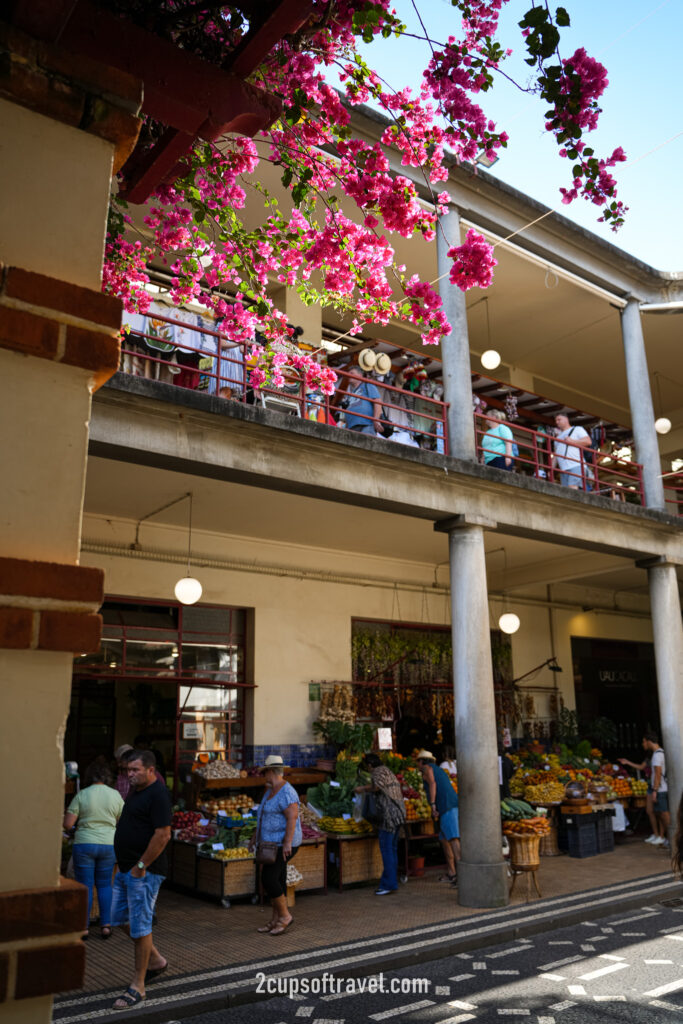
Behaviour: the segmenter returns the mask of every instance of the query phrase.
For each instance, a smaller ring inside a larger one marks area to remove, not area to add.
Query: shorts
[[[653,802],[653,810],[658,813],[663,813],[668,812],[669,808],[668,799],[668,791],[658,791]],[[652,794],[654,797],[654,792],[650,791]]]
[[[448,841],[459,838],[459,809],[456,807],[449,810],[439,817],[439,823],[440,827],[439,836],[440,839]]]
[[[152,921],[159,890],[165,876],[148,872],[141,878],[137,878],[129,872],[118,872],[114,878],[111,918],[112,926],[128,924],[131,938],[136,939],[152,933]]]

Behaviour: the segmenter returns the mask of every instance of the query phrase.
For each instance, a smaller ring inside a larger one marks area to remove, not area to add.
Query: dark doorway
[[[610,756],[624,756],[637,761],[642,759],[641,739],[644,732],[649,729],[659,730],[659,710],[653,644],[639,643],[589,638],[571,637],[577,715],[580,735],[590,735],[591,724],[598,718],[606,718],[615,725],[617,733],[617,744],[604,751]]]

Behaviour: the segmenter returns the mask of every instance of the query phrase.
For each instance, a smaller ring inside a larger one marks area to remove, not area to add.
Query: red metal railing
[[[615,500],[643,504],[642,466],[636,462],[583,447],[567,438],[559,440],[555,436],[515,424],[504,423],[493,416],[475,413],[475,430],[477,451],[481,461],[490,465],[609,497]],[[504,425],[512,435],[512,440],[502,439],[491,432]]]
[[[338,382],[334,396],[324,396],[310,391],[298,370],[283,368],[284,383],[280,388],[268,384],[255,388],[249,384],[249,343],[235,343],[218,330],[153,312],[148,319],[182,329],[182,342],[131,329],[122,342],[121,371],[242,402],[260,405],[373,436],[382,436],[410,446],[429,448],[448,455],[447,403],[366,377],[357,369],[337,370]],[[637,462],[583,448],[568,438],[560,441],[552,435],[516,424],[507,424],[514,436],[509,448],[490,437],[490,430],[502,423],[488,414],[474,413],[477,452],[482,462],[619,500],[643,504],[642,466]],[[667,501],[679,515],[683,510],[683,475],[679,473],[665,477]],[[558,456],[565,464],[558,466]]]
[[[664,492],[667,511],[677,515],[683,515],[683,473],[678,471],[663,475]]]

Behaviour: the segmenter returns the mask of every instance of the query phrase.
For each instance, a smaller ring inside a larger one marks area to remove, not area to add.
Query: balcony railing
[[[448,455],[447,405],[443,401],[366,377],[357,370],[336,370],[339,380],[334,396],[324,396],[311,391],[296,368],[283,367],[284,384],[276,387],[267,382],[256,388],[249,383],[250,343],[236,343],[215,329],[156,313],[148,316],[148,331],[130,330],[122,342],[121,370],[129,374],[158,380],[232,400],[273,409],[415,447],[423,447]],[[477,451],[480,462],[606,497],[616,501],[644,504],[641,465],[629,459],[583,447],[567,438],[560,441],[552,434],[512,423],[506,423],[513,435],[509,445],[493,438],[490,431],[503,421],[479,411],[474,416]],[[664,479],[668,506],[677,515],[683,511],[683,474],[671,474]],[[181,328],[182,344],[172,332]]]

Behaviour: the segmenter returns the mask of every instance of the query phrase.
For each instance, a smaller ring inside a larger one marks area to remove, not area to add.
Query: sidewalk
[[[179,1016],[184,1005],[191,1005],[195,1012],[259,998],[254,975],[259,969],[271,973],[331,970],[341,973],[371,972],[435,958],[532,933],[680,894],[682,888],[671,876],[668,853],[632,839],[610,853],[587,859],[542,858],[538,878],[543,898],[527,902],[525,878],[518,880],[510,907],[489,911],[459,907],[456,891],[433,870],[420,879],[410,879],[394,896],[375,897],[372,885],[319,895],[299,895],[293,910],[295,924],[280,938],[258,934],[256,928],[268,920],[269,909],[238,902],[226,910],[213,903],[163,889],[159,899],[155,944],[169,961],[169,970],[149,988],[146,1003],[135,1011],[136,1020],[165,1021]],[[87,966],[84,990],[56,997],[54,1024],[82,1024],[90,1020],[121,1019],[121,1015],[107,1010],[131,979],[132,943],[119,931],[108,942],[100,942],[96,926],[87,945]]]

